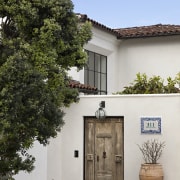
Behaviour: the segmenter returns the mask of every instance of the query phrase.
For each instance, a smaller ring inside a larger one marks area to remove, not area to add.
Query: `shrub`
[[[167,85],[164,84],[164,80],[159,76],[154,76],[150,78],[149,79],[145,73],[141,74],[139,72],[136,76],[136,78],[133,83],[129,84],[131,85],[129,86],[124,87],[124,90],[119,92],[113,93],[116,94],[154,94],[171,93],[179,93],[180,91],[180,90],[179,88],[176,87],[180,85],[180,73],[178,73],[174,80],[170,77],[167,78]]]

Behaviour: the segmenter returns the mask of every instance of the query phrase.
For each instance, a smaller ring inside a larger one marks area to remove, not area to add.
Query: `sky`
[[[121,28],[128,27],[145,26],[159,24],[171,24],[180,25],[180,0],[72,0],[74,7],[74,12],[77,13],[86,14],[89,18],[94,20],[108,27],[113,28]]]

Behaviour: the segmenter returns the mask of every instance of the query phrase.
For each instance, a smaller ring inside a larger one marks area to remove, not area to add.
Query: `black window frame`
[[[91,86],[98,88],[98,94],[102,95],[106,95],[107,93],[107,56],[97,53],[87,50],[85,50],[88,56],[87,63],[85,67],[84,68],[84,83]],[[93,62],[91,62],[91,66],[89,68],[89,64],[90,54],[93,55]],[[105,84],[103,88],[102,85],[103,75],[105,80]],[[102,61],[104,61],[103,63],[105,62],[104,66],[106,67],[103,70],[102,67]],[[98,59],[95,57],[99,57],[99,62],[97,63],[94,62]],[[92,76],[90,77],[89,75],[91,72]],[[97,64],[99,64],[99,66],[97,69]]]

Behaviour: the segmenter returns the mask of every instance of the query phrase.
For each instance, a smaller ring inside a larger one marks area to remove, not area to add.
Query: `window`
[[[85,71],[84,80],[85,84],[98,88],[99,93],[97,94],[107,94],[107,57],[90,51],[87,51],[88,57],[87,65],[85,67]]]

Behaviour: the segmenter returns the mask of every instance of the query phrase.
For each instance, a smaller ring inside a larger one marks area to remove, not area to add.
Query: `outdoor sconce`
[[[99,109],[95,112],[95,115],[97,119],[105,119],[106,115],[106,113],[104,109],[102,108],[105,108],[105,101],[101,101],[99,105]]]

